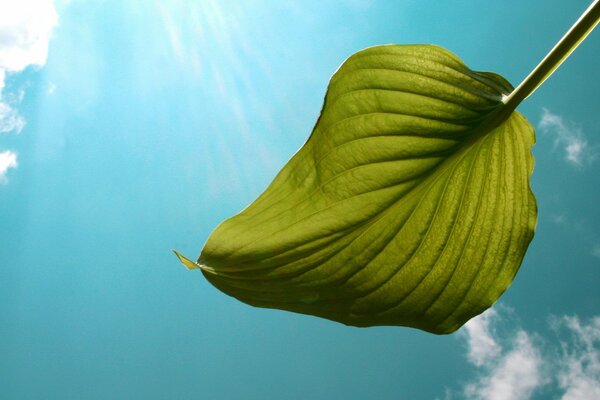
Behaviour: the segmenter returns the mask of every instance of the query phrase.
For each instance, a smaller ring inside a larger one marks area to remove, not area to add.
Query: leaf
[[[513,280],[533,236],[537,213],[535,200],[528,183],[534,162],[530,151],[535,139],[533,129],[520,113],[505,110],[503,100],[513,89],[499,74],[471,71],[451,52],[432,45],[391,45],[368,48],[351,56],[332,77],[320,117],[308,141],[286,165],[262,195],[245,210],[220,224],[209,238],[197,262],[208,280],[218,289],[248,304],[309,314],[356,326],[390,325],[409,326],[435,333],[450,333],[493,304]]]

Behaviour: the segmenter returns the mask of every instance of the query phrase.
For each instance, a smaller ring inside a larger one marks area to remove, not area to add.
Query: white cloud
[[[52,0],[0,0],[0,69],[10,72],[18,72],[30,65],[43,66],[46,62],[49,38],[52,30],[57,23],[58,17]]]
[[[58,17],[52,0],[0,0],[0,133],[13,131],[20,132],[26,123],[14,107],[14,101],[8,101],[4,92],[6,76],[11,73],[17,73],[32,65],[42,67],[46,62],[51,31],[57,23]]]
[[[17,158],[16,154],[12,152],[7,150],[7,151],[0,152],[0,184],[6,183],[7,179],[6,176],[8,169],[17,167]]]
[[[593,255],[600,258],[600,244],[596,244],[593,248],[592,251],[592,255]]]
[[[498,356],[501,352],[501,348],[492,335],[490,331],[490,324],[497,315],[496,310],[490,309],[484,313],[477,317],[472,319],[465,324],[463,331],[467,340],[469,349],[468,358],[470,362],[477,366],[481,366]]]
[[[559,386],[564,392],[561,400],[577,400],[600,399],[600,347],[600,317],[593,318],[588,325],[582,324],[578,317],[563,317],[558,325],[567,329],[570,334],[570,341],[561,341],[562,354],[560,361],[561,368],[558,373]]]
[[[572,123],[566,121],[560,116],[551,112],[547,109],[543,108],[542,118],[539,123],[539,128],[546,134],[554,135],[554,143],[555,147],[563,147],[566,161],[575,166],[582,166],[593,162],[598,156],[595,148],[590,145],[586,137],[582,131]]]
[[[551,326],[557,336],[543,338],[537,334],[531,334],[518,327],[502,336],[496,334],[495,326],[504,318],[494,311],[489,311],[468,322],[462,330],[459,336],[467,341],[467,359],[478,368],[476,377],[465,385],[460,397],[471,399],[500,400],[507,399],[529,399],[543,388],[548,392],[553,392],[553,397],[565,400],[579,400],[600,399],[600,316],[594,317],[587,323],[582,323],[578,317],[569,317],[551,318]],[[446,393],[446,398],[452,397]],[[510,325],[515,325],[512,320]]]
[[[18,133],[22,130],[26,123],[25,119],[21,116],[16,108],[23,98],[24,92],[20,90],[16,93],[6,93],[6,75],[18,73],[31,65],[41,67],[46,62],[50,37],[52,30],[57,24],[58,16],[52,0],[0,0],[0,133],[14,132]],[[6,170],[17,167],[16,154],[10,151],[3,151],[0,155],[0,182],[6,183]]]
[[[13,108],[6,103],[2,101],[1,96],[0,99],[0,133],[14,132],[18,133],[22,130],[25,125],[25,121],[22,116],[20,116],[16,109]],[[2,93],[0,91],[0,96]]]
[[[496,312],[489,311],[484,314],[471,320],[465,327],[466,335],[469,349],[468,356],[469,361],[482,369],[484,373],[474,382],[466,385],[464,392],[465,397],[472,399],[501,400],[515,400],[528,399],[536,389],[544,384],[541,367],[542,359],[539,350],[525,331],[519,330],[510,344],[510,350],[502,354],[501,347],[497,341],[490,333],[490,323],[492,318],[496,318]]]

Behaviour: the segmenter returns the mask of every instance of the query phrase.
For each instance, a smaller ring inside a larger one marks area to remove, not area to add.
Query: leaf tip
[[[179,261],[184,265],[186,269],[191,270],[196,269],[200,269],[200,265],[197,263],[187,258],[175,250],[172,250],[174,254],[178,257]]]

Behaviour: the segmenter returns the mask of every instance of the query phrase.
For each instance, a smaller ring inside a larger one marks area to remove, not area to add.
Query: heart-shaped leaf
[[[263,194],[244,211],[220,224],[208,240],[196,264],[182,257],[189,268],[200,267],[208,280],[220,290],[254,306],[276,308],[323,317],[354,326],[391,325],[410,326],[437,333],[451,333],[472,317],[492,305],[512,282],[533,235],[536,218],[536,203],[528,184],[533,162],[530,150],[534,142],[534,130],[518,112],[500,118],[504,97],[513,91],[509,83],[497,74],[471,71],[456,56],[441,47],[426,45],[390,45],[368,48],[350,57],[331,78],[321,115],[308,141],[280,172]]]

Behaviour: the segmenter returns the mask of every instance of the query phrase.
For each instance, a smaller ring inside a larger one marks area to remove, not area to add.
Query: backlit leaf
[[[196,264],[182,257],[189,269],[197,265],[212,284],[224,292],[254,306],[274,308],[319,316],[354,326],[393,325],[410,326],[436,333],[454,332],[469,319],[492,305],[512,282],[534,233],[537,205],[528,184],[533,165],[531,151],[535,132],[521,114],[514,112],[502,117],[503,97],[512,92],[512,86],[499,75],[469,70],[458,57],[443,48],[427,45],[391,45],[368,48],[351,56],[331,78],[321,115],[308,141],[280,172],[263,194],[241,213],[223,222],[210,236]]]

